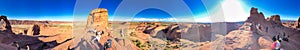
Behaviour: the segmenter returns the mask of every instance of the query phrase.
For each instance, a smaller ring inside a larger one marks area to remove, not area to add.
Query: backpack
[[[111,41],[110,43],[109,41],[105,43],[106,48],[111,48]]]
[[[110,48],[111,48],[111,42],[108,42],[107,47]]]
[[[274,49],[276,48],[276,42],[274,42],[271,44],[271,48]]]

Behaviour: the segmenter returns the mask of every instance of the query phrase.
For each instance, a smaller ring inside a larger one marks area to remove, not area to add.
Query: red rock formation
[[[6,25],[5,24],[6,31],[11,32],[12,32],[12,28],[11,25],[6,16],[0,16],[0,20],[4,20],[4,21]]]
[[[238,49],[251,50],[255,50],[264,49],[271,50],[270,47],[270,46],[272,42],[271,38],[276,35],[282,35],[284,32],[288,37],[289,35],[289,41],[282,41],[281,43],[281,47],[279,48],[286,50],[295,50],[300,49],[296,47],[299,46],[300,46],[300,40],[298,39],[300,35],[300,30],[293,29],[291,28],[285,27],[282,25],[281,24],[280,17],[279,15],[275,15],[270,18],[267,20],[265,20],[263,14],[261,13],[257,13],[257,8],[251,8],[250,15],[246,21],[245,21],[244,25],[239,28],[239,30],[235,30],[231,32],[226,35],[225,44],[225,49],[233,50]],[[210,44],[211,48],[216,45],[213,44],[221,44],[223,43],[213,43],[219,40],[225,40],[223,39],[218,38],[218,39],[214,41]],[[252,32],[250,33],[242,33],[244,32]],[[220,45],[222,46],[224,45]],[[250,39],[252,40],[249,40]]]
[[[172,25],[168,27],[163,31],[166,33],[166,38],[169,40],[176,40],[178,37],[180,39],[181,38],[181,34],[180,27],[177,25]]]
[[[147,23],[141,23],[141,24],[137,26],[135,30],[138,31],[144,31],[146,28]]]
[[[2,31],[0,31],[0,44],[1,44],[0,48],[1,48],[0,50],[4,50],[2,49],[2,44],[12,46],[10,45],[14,43],[12,42],[16,42],[21,48],[21,49],[25,49],[27,47],[25,46],[30,46],[30,49],[33,50],[39,50],[52,48],[60,44],[65,43],[63,42],[56,42],[56,40],[45,42],[39,39],[40,38],[48,38],[51,36],[30,36],[26,35],[16,34],[13,32],[11,32],[11,28],[10,23],[7,19],[6,16],[1,16],[0,19],[3,19],[5,22],[6,26],[6,30]],[[63,41],[67,41],[69,40],[65,40]],[[12,47],[14,48],[17,46]],[[7,47],[5,46],[3,46],[3,47]],[[10,48],[12,48],[11,46]]]
[[[251,26],[250,27],[252,32],[254,32],[254,34],[258,34],[262,35],[264,39],[260,38],[261,39],[258,39],[259,44],[261,48],[259,49],[269,49],[269,46],[266,45],[271,45],[268,43],[273,42],[269,39],[272,37],[279,34],[280,35],[284,33],[286,33],[289,37],[290,35],[289,39],[295,41],[293,42],[289,42],[285,43],[285,40],[282,44],[282,46],[285,46],[281,48],[285,49],[290,50],[296,49],[298,48],[288,48],[291,47],[299,46],[299,44],[296,44],[300,42],[300,40],[298,40],[296,39],[300,37],[296,37],[300,34],[297,33],[300,33],[299,30],[292,29],[287,27],[284,27],[281,22],[280,17],[279,15],[274,15],[270,17],[270,18],[266,20],[262,18],[261,20],[259,17],[263,17],[263,15],[257,15],[257,13],[253,13],[253,12],[257,12],[257,9],[255,8],[253,9],[252,7],[250,16],[246,21],[246,22],[250,22],[251,24]],[[255,36],[259,37],[258,35]],[[254,19],[255,18],[257,19]]]
[[[272,15],[269,20],[270,21],[271,20],[276,22],[276,24],[281,24],[280,16],[278,15]]]
[[[99,8],[92,10],[89,16],[88,16],[86,28],[88,29],[92,29],[95,28],[99,31],[102,31],[103,30],[107,27],[108,23],[108,13],[107,9],[103,8]]]

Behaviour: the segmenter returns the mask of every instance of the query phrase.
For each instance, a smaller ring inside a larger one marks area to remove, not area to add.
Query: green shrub
[[[130,35],[131,36],[136,36],[135,32],[131,32]]]

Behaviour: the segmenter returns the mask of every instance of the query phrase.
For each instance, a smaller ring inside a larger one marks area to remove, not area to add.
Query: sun
[[[224,14],[225,20],[227,22],[232,22],[245,21],[246,20],[248,15],[247,15],[245,10],[243,9],[243,5],[244,6],[240,0],[224,0],[221,4]]]

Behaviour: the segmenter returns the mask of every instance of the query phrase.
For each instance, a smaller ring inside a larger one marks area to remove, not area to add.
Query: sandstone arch
[[[6,31],[12,32],[12,28],[9,21],[6,16],[0,16],[0,20],[2,20],[7,24],[5,25]]]

